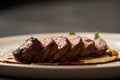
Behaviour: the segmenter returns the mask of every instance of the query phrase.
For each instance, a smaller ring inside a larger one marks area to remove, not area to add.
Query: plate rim
[[[83,66],[79,65],[69,65],[71,66],[67,65],[59,65],[61,66],[57,65],[58,66],[54,65],[46,65],[48,66],[44,65],[35,65],[21,64],[14,64],[6,63],[8,64],[4,63],[0,63],[0,66],[4,66],[8,67],[6,66],[10,67],[8,66],[15,67],[19,67],[23,68],[21,67],[32,68],[42,68],[49,69],[47,68],[54,69],[86,69],[101,68],[107,68],[116,67],[120,67],[120,65],[114,66],[103,66],[105,67],[101,66],[96,67],[93,65],[84,65],[86,66],[82,65]],[[49,35],[53,34],[51,35],[62,34],[67,34],[70,32],[59,32],[57,33],[44,33],[30,34],[20,35],[10,36],[4,37],[0,37],[0,41],[6,40],[7,39],[20,38],[32,36],[45,35]],[[112,37],[116,37],[120,36],[120,33],[102,33],[102,32],[99,34],[104,35],[108,35],[108,37],[111,35],[116,35]],[[75,33],[82,34],[80,33],[85,34],[95,34],[92,32],[77,32]]]
[[[27,37],[31,36],[42,35],[47,35],[56,34],[54,35],[59,34],[69,34],[69,32],[53,32],[49,33],[37,33],[31,34],[27,34],[13,35],[0,37],[0,39],[13,38],[22,37],[26,37],[29,36]],[[120,36],[120,33],[116,33],[104,32],[99,32],[101,36],[102,35],[109,35],[110,36],[111,35]],[[74,33],[81,34],[94,34],[96,32],[76,32]]]

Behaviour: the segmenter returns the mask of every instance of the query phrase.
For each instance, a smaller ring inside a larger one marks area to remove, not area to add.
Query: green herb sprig
[[[69,35],[76,35],[76,33],[74,32],[69,32]]]
[[[99,32],[95,32],[94,39],[95,40],[99,38],[100,36],[99,37]]]

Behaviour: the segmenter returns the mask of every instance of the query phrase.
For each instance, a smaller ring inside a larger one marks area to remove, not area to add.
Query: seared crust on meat
[[[56,43],[58,46],[58,50],[57,51],[50,60],[50,62],[54,62],[58,60],[64,55],[65,55],[68,50],[70,49],[71,45],[67,38],[63,36],[59,36],[57,37],[53,37],[53,39]]]
[[[71,46],[70,50],[59,60],[63,62],[69,61],[73,61],[77,60],[77,58],[76,60],[77,56],[79,53],[80,52],[83,50],[83,45],[81,37],[77,35],[71,35],[67,37],[71,44]]]
[[[52,57],[57,51],[58,50],[58,46],[53,39],[54,44],[53,42],[53,44],[50,51],[49,52],[46,57],[45,61],[48,61],[49,63],[49,61]]]
[[[97,38],[99,39],[94,40],[96,49],[97,49],[94,54],[94,55],[98,55],[99,56],[104,54],[108,48],[107,43],[105,42],[106,41],[101,38]]]
[[[35,54],[40,53],[43,48],[42,44],[41,43],[38,39],[32,37],[28,39],[27,39],[25,43],[22,44],[19,48],[14,51],[13,50],[13,54],[16,60],[19,61],[23,63],[27,63],[27,64],[32,62],[33,56],[35,56]]]
[[[84,48],[80,53],[80,56],[84,57],[85,56],[90,56],[93,52],[94,54],[94,52],[96,49],[94,41],[86,37],[82,37],[82,40]]]
[[[42,41],[42,42],[44,49],[42,52],[41,56],[39,58],[38,62],[44,62],[48,54],[49,53],[50,53],[51,48],[52,50],[52,45],[53,47],[55,42],[50,38],[47,38]]]

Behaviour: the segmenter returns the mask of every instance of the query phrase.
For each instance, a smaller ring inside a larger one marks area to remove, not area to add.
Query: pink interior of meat
[[[80,36],[74,35],[72,35],[68,37],[69,41],[71,42],[73,46],[77,45],[80,41]]]

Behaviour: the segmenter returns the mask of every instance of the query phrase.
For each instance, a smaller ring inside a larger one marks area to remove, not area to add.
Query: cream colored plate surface
[[[7,76],[15,77],[32,78],[43,78],[50,79],[70,78],[74,78],[72,79],[79,78],[101,78],[120,77],[120,62],[118,61],[109,63],[104,64],[90,65],[67,65],[63,66],[53,65],[30,65],[20,64],[16,64],[0,63],[0,75]],[[25,40],[31,36],[38,38],[40,40],[45,39],[43,38],[50,37],[60,35],[66,36],[69,34],[67,33],[48,33],[46,34],[33,34],[27,35],[15,36],[0,38],[0,54],[4,53],[5,54],[9,52],[9,50],[14,49],[21,45]],[[120,51],[120,34],[110,33],[100,33],[101,37],[102,37],[107,41],[108,45],[109,45],[114,48],[118,50],[116,51]],[[76,33],[82,36],[85,36],[90,38],[93,39],[94,35],[94,33],[80,33],[78,32]]]

